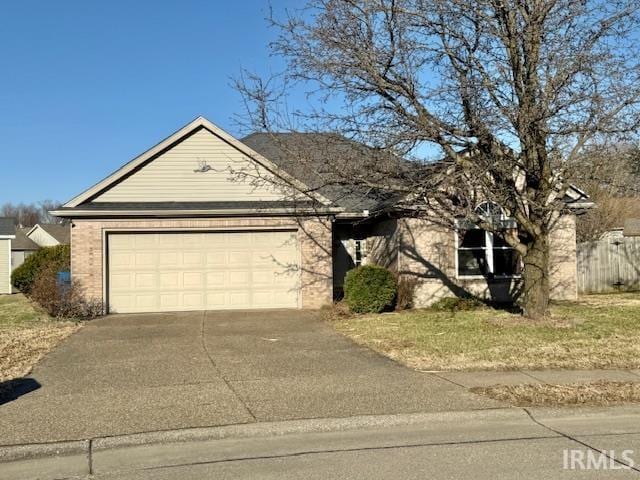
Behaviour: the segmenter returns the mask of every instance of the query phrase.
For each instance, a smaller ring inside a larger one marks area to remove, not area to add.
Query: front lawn
[[[2,382],[27,375],[35,363],[62,340],[77,330],[80,326],[79,322],[57,320],[52,318],[45,312],[31,302],[22,294],[0,296],[0,394],[2,390]]]
[[[470,311],[444,312],[429,309],[376,315],[337,317],[332,320],[336,329],[358,343],[365,345],[415,369],[431,371],[454,370],[485,370],[556,369],[640,368],[640,294],[595,295],[584,297],[580,301],[553,305],[549,319],[533,323],[518,315],[485,307]]]

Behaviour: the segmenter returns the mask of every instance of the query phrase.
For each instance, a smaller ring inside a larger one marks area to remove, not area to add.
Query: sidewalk
[[[640,382],[640,370],[631,370],[614,369],[610,370],[535,370],[460,372],[428,372],[465,388],[486,387],[497,385],[542,384],[565,384],[588,383],[603,381],[616,382]]]

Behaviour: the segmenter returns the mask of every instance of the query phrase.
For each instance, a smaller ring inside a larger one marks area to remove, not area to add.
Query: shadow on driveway
[[[0,445],[81,439],[138,432],[293,419],[477,409],[496,407],[496,402],[473,395],[466,390],[435,376],[410,370],[339,335],[314,312],[288,310],[253,312],[196,312],[161,314],[115,315],[92,322],[64,342],[37,365],[32,375],[43,387],[0,407]]]
[[[42,386],[36,380],[27,377],[25,378],[21,378],[0,382],[0,405],[7,403],[36,390]]]

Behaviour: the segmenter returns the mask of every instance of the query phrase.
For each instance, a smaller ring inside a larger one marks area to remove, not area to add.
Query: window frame
[[[494,246],[494,233],[483,229],[474,225],[471,229],[467,226],[464,230],[476,229],[484,231],[485,241],[484,247],[460,247],[460,231],[463,230],[460,226],[464,220],[456,220],[456,226],[454,232],[455,258],[455,266],[456,278],[461,280],[474,279],[483,279],[487,280],[496,279],[500,280],[517,279],[521,278],[521,273],[507,274],[501,274],[497,275],[493,273],[495,265],[494,260],[494,250],[516,250],[512,247],[506,245],[498,247]],[[468,251],[483,250],[485,259],[487,266],[488,274],[460,274],[459,255],[459,250]],[[494,203],[502,212],[500,220],[507,220],[508,218],[500,206]],[[491,202],[483,202],[475,209],[478,210]]]
[[[353,259],[355,267],[362,266],[364,263],[365,256],[364,252],[365,240],[359,239],[354,239],[354,254]]]

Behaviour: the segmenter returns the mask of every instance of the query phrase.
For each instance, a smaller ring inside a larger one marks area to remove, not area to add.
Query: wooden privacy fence
[[[577,251],[578,293],[598,293],[633,290],[640,290],[640,237],[614,237],[595,241],[578,244]]]

